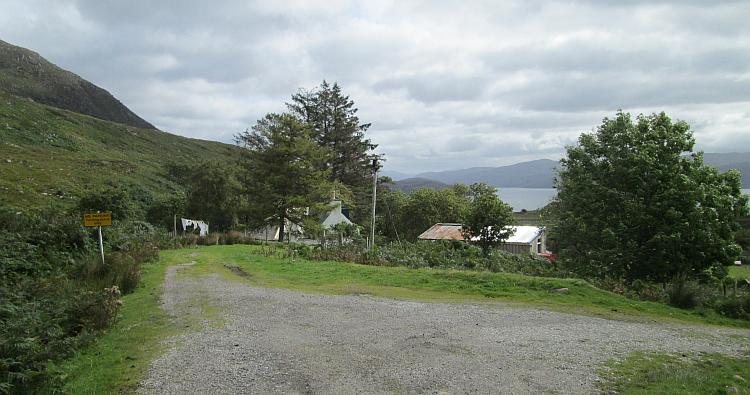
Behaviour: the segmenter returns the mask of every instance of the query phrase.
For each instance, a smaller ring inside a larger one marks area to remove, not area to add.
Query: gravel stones
[[[176,268],[169,268],[165,282],[163,300],[165,309],[176,317],[193,307],[189,301],[197,295],[220,307],[225,324],[218,329],[206,323],[202,330],[170,340],[171,349],[153,363],[138,392],[146,394],[227,393],[509,393],[595,393],[596,365],[613,357],[623,357],[634,350],[652,350],[672,352],[715,352],[735,354],[748,349],[748,331],[717,327],[631,323],[494,304],[461,304],[425,303],[385,299],[368,296],[342,296],[314,295],[279,289],[256,288],[237,282],[227,282],[217,276],[197,278],[178,275]]]

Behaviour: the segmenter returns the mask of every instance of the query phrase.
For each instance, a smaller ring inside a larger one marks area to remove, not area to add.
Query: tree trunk
[[[278,239],[279,242],[283,242],[285,234],[285,219],[284,215],[281,215],[280,218],[279,238]]]

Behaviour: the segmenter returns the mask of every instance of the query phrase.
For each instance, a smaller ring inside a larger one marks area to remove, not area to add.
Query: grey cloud
[[[716,77],[686,76],[682,78],[665,76],[663,81],[656,81],[641,75],[624,75],[608,73],[583,77],[565,75],[537,81],[522,88],[503,93],[503,100],[519,103],[525,108],[537,111],[581,111],[602,110],[613,111],[618,109],[643,106],[656,107],[665,107],[671,105],[705,103],[727,103],[747,100],[750,89],[750,80],[739,80],[727,77]]]
[[[382,80],[372,86],[376,91],[395,90],[405,89],[413,99],[427,103],[433,103],[443,101],[466,101],[476,99],[482,96],[487,87],[487,77],[477,76],[459,76],[448,74],[430,74],[426,73],[404,77],[391,78]]]
[[[0,38],[31,49],[111,91],[135,112],[167,131],[184,135],[230,142],[232,135],[247,128],[267,111],[283,111],[285,101],[300,88],[312,88],[323,80],[338,81],[357,104],[363,121],[374,123],[368,134],[388,156],[387,168],[411,172],[473,166],[493,166],[542,157],[555,158],[580,134],[593,128],[619,108],[638,112],[667,111],[671,116],[688,120],[694,127],[699,146],[709,150],[749,151],[750,108],[750,29],[746,28],[750,5],[747,1],[557,1],[525,0],[464,2],[420,0],[394,3],[340,1],[323,3],[299,2],[165,0],[161,1],[69,0],[1,0],[8,13],[0,14]]]

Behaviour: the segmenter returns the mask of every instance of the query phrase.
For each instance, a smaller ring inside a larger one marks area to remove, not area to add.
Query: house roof
[[[462,226],[461,224],[453,223],[437,223],[418,236],[418,239],[425,240],[465,240],[461,232]]]
[[[353,223],[342,213],[342,205],[341,201],[334,200],[330,204],[331,209],[325,216],[321,223],[323,227],[328,228],[336,225],[340,223],[351,224]]]
[[[418,236],[418,239],[425,240],[464,240],[462,232],[462,225],[457,223],[437,223]],[[544,228],[533,226],[511,226],[515,231],[513,235],[503,242],[508,243],[516,243],[529,244],[535,241],[544,230]],[[478,236],[471,239],[474,241],[478,240]]]
[[[516,231],[509,238],[504,241],[504,243],[530,244],[535,241],[544,230],[545,229],[541,227],[531,226],[510,226]],[[478,237],[472,237],[472,241],[478,240]]]

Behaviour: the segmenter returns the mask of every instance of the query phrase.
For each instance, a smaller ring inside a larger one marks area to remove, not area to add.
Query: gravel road
[[[594,393],[597,365],[613,357],[622,357],[635,350],[720,352],[733,355],[750,348],[748,331],[699,326],[630,323],[495,304],[461,304],[427,303],[393,300],[362,295],[340,296],[314,295],[279,289],[256,288],[241,283],[224,281],[217,276],[198,278],[180,274],[179,266],[168,269],[163,298],[164,308],[177,318],[198,310],[207,303],[220,307],[222,325],[206,323],[201,330],[169,340],[170,349],[153,363],[138,392],[143,394],[242,393],[527,393]]]

